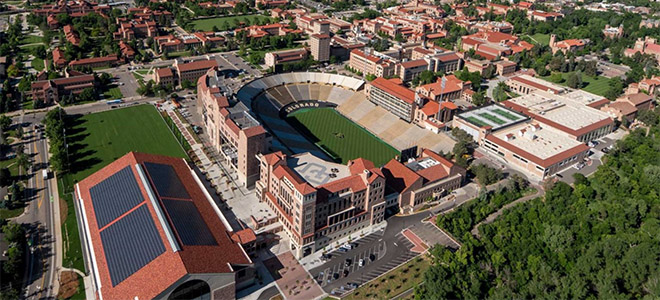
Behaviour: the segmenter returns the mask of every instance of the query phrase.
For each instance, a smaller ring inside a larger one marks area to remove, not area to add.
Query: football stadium
[[[402,150],[423,143],[429,135],[428,145],[420,145],[435,150],[447,150],[447,142],[438,140],[439,136],[399,119],[381,108],[368,101],[362,90],[365,84],[363,80],[341,75],[323,73],[299,72],[274,75],[257,79],[243,86],[236,95],[238,101],[249,107],[262,124],[274,137],[271,146],[272,150],[295,154],[309,152],[321,158],[342,163],[361,157],[381,165],[398,155]]]

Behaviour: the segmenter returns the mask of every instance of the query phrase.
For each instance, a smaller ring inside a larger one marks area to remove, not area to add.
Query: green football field
[[[289,115],[288,121],[292,125],[320,148],[344,164],[350,160],[362,157],[371,161],[377,166],[383,165],[400,153],[394,148],[331,108],[318,108],[301,110]]]
[[[237,27],[236,21],[241,22],[250,22],[250,24],[254,24],[256,20],[263,21],[270,21],[270,18],[262,15],[243,15],[241,16],[231,16],[221,17],[202,19],[192,21],[196,30],[205,31],[212,31],[214,26],[218,29],[222,31],[229,30]]]
[[[140,105],[131,107],[118,109],[82,116],[74,121],[74,126],[69,130],[74,133],[66,139],[72,141],[71,147],[74,151],[70,154],[74,160],[73,167],[72,179],[79,181],[90,175],[120,157],[131,151],[165,155],[185,158],[187,155],[163,120],[156,108],[151,105]]]

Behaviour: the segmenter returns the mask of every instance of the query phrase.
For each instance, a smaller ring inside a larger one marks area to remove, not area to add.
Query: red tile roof
[[[252,264],[250,260],[240,246],[230,238],[229,232],[230,228],[226,228],[213,207],[194,178],[190,169],[184,159],[141,153],[130,152],[83,180],[76,185],[77,195],[76,200],[83,204],[85,217],[88,225],[84,227],[89,233],[94,254],[95,265],[98,269],[102,296],[106,299],[125,299],[129,298],[152,299],[190,273],[204,274],[213,273],[233,273],[229,264]],[[126,167],[130,167],[136,179],[140,177],[135,166],[146,162],[153,162],[172,166],[192,199],[203,220],[207,225],[218,245],[214,246],[193,246],[181,244],[181,251],[174,252],[167,240],[166,231],[161,224],[145,187],[139,179],[137,181],[140,190],[145,201],[140,205],[146,205],[162,241],[166,251],[118,284],[113,287],[106,260],[105,250],[101,242],[100,232],[93,207],[90,190],[94,186]]]
[[[247,228],[242,230],[241,230],[232,234],[231,238],[236,242],[242,245],[252,242],[256,241],[256,236],[254,232],[251,228]]]
[[[172,68],[166,67],[165,68],[161,68],[156,70],[156,73],[159,78],[164,78],[173,77],[174,75],[171,69]]]
[[[407,69],[410,68],[414,68],[423,66],[427,66],[429,64],[423,59],[419,59],[417,60],[413,60],[401,63],[400,65],[405,68]]]
[[[207,70],[214,67],[217,67],[217,63],[216,60],[212,59],[213,60],[201,60],[187,63],[177,64],[177,68],[179,72],[184,72],[200,70]]]
[[[400,162],[395,159],[391,159],[383,168],[383,173],[387,181],[387,185],[399,193],[405,193],[409,188],[422,179],[423,178]]]
[[[398,98],[407,103],[412,104],[415,99],[415,92],[401,85],[399,85],[385,78],[379,77],[374,80],[370,83],[372,86],[380,89]]]

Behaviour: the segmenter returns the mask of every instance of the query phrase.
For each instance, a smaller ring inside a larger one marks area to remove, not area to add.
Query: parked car
[[[370,254],[369,258],[372,263],[376,258],[375,254]]]
[[[364,259],[360,259],[359,262],[359,267],[363,267],[365,262]]]
[[[345,266],[347,267],[351,265],[352,264],[352,260],[349,258],[348,257],[345,261]]]
[[[343,276],[346,277],[347,277],[349,273],[348,269],[344,269],[343,272]]]

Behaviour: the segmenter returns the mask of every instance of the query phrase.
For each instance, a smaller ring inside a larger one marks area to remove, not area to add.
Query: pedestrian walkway
[[[272,218],[276,216],[265,203],[260,202],[255,193],[239,184],[237,173],[225,161],[217,159],[209,155],[204,144],[197,141],[195,139],[187,127],[188,126],[170,106],[164,108],[172,119],[174,123],[190,146],[195,155],[199,159],[198,167],[222,201],[219,205],[228,218],[233,230],[240,230],[252,224],[252,217],[258,220],[265,218]]]
[[[506,210],[514,206],[542,196],[543,196],[544,192],[542,186],[538,185],[533,185],[531,186],[537,190],[534,194],[522,197],[512,202],[505,205],[501,208],[495,212],[489,215],[483,220],[474,226],[475,227],[471,230],[471,234],[479,238],[479,229],[478,231],[479,226],[483,224],[487,224],[492,222],[498,217]]]
[[[284,298],[295,300],[299,299],[303,300],[307,300],[319,298],[325,294],[308,272],[304,269],[290,252],[286,252],[263,262],[271,273],[279,289],[283,294]]]

